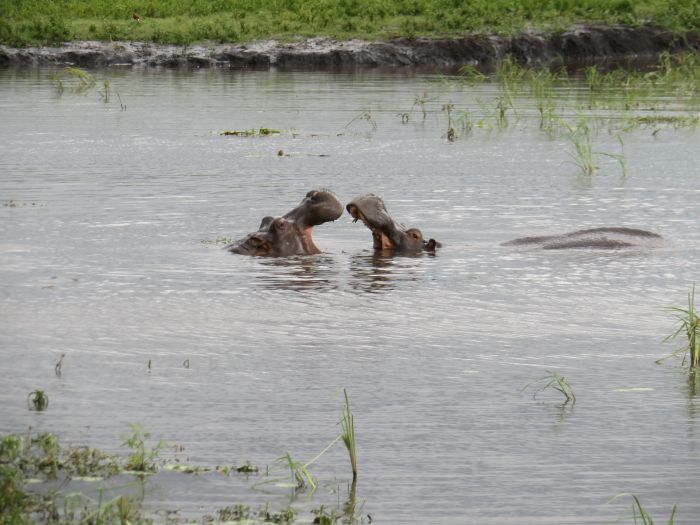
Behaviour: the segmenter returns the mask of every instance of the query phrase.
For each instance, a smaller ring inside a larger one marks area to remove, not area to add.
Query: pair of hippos
[[[268,216],[262,219],[259,229],[224,248],[233,253],[255,256],[284,256],[316,254],[321,253],[312,238],[313,227],[339,218],[343,211],[343,204],[333,192],[325,189],[311,190],[296,207],[281,217]],[[407,253],[434,252],[442,245],[434,239],[425,240],[421,231],[416,228],[406,228],[394,220],[388,212],[382,199],[374,194],[364,194],[353,199],[345,207],[356,223],[361,220],[372,233],[374,250],[391,251]],[[548,249],[581,248],[621,248],[653,243],[661,240],[661,236],[650,231],[620,227],[605,227],[577,231],[559,235],[520,238],[504,243],[504,245],[530,245]]]

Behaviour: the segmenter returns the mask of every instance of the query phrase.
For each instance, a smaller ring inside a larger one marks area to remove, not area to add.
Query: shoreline
[[[677,33],[669,30],[646,27],[634,28],[623,26],[581,26],[555,33],[528,32],[512,36],[497,36],[474,34],[458,38],[399,38],[387,41],[339,40],[319,37],[293,43],[282,43],[274,40],[241,44],[201,44],[184,46],[138,42],[106,42],[90,41],[68,42],[61,46],[15,48],[0,45],[0,67],[54,67],[73,66],[87,68],[114,67],[170,67],[297,70],[344,70],[382,68],[407,69],[449,69],[467,65],[486,68],[509,55],[523,65],[569,66],[604,62],[648,62],[664,52],[677,53],[689,51],[700,52],[700,34],[695,32]]]

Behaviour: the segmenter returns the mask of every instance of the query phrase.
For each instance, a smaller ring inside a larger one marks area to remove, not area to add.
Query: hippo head
[[[296,207],[282,217],[276,217],[268,216],[262,219],[259,229],[236,242],[224,247],[230,252],[239,254],[255,256],[283,256],[313,254],[321,253],[313,242],[312,233],[313,227],[339,218],[343,210],[341,201],[331,192],[327,190],[311,190]]]
[[[347,204],[346,208],[355,221],[361,220],[372,233],[374,250],[393,250],[407,252],[418,252],[423,251],[434,252],[440,245],[435,239],[425,240],[420,230],[416,228],[407,229],[394,221],[387,211],[382,199],[374,194],[366,194],[357,197]]]

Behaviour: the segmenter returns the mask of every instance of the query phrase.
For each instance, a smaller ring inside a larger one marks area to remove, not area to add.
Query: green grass
[[[49,398],[45,391],[40,389],[36,389],[29,394],[27,398],[30,410],[43,411],[47,409],[49,405]]]
[[[678,30],[694,30],[700,28],[700,9],[696,0],[490,0],[459,1],[455,0],[134,0],[129,2],[100,0],[0,0],[0,43],[16,46],[53,43],[69,40],[139,40],[186,45],[200,41],[238,42],[269,38],[294,39],[312,36],[379,39],[401,36],[453,36],[475,31],[491,33],[512,34],[533,27],[545,30],[558,30],[579,22],[637,25],[648,24]],[[140,22],[132,19],[132,12],[140,14]]]
[[[565,400],[562,406],[564,406],[571,402],[571,406],[576,403],[576,397],[570,384],[566,378],[562,376],[556,371],[548,370],[547,375],[525,386],[522,390],[527,389],[536,385],[536,387],[533,392],[533,398],[536,398],[539,393],[548,390],[553,390],[558,392],[563,395]]]
[[[632,520],[635,525],[654,525],[654,521],[651,515],[645,507],[641,503],[638,497],[632,494],[620,494],[611,499],[612,502],[620,498],[628,496],[632,496]],[[677,506],[674,504],[672,508],[670,516],[667,522],[667,525],[674,525],[677,510]]]
[[[688,308],[676,307],[670,307],[678,322],[678,329],[664,340],[671,340],[685,334],[688,343],[672,354],[675,355],[681,352],[689,354],[690,360],[689,364],[692,369],[696,369],[700,368],[700,317],[699,312],[694,308],[695,296],[695,285],[693,285],[692,290],[688,295]]]
[[[351,465],[353,476],[353,482],[357,479],[356,441],[355,439],[354,418],[350,408],[348,395],[346,389],[343,389],[345,403],[341,421],[341,425],[343,430],[342,439],[347,448]]]

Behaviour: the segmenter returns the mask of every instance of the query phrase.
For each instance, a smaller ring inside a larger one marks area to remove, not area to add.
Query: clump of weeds
[[[28,394],[27,399],[29,406],[30,410],[43,411],[47,409],[49,405],[49,398],[45,391],[40,389],[37,389]]]
[[[557,372],[552,370],[548,370],[547,375],[525,386],[521,391],[523,391],[534,386],[533,399],[536,399],[537,395],[542,392],[548,390],[553,390],[558,392],[564,396],[564,401],[562,407],[570,403],[573,406],[576,402],[576,397],[572,388],[568,380]]]
[[[283,132],[280,130],[270,128],[262,127],[257,129],[241,130],[227,130],[220,133],[221,136],[227,136],[250,137],[262,137],[276,135],[280,134]]]
[[[683,335],[687,338],[687,343],[671,354],[669,357],[684,353],[685,356],[689,356],[689,365],[692,370],[696,370],[700,369],[700,317],[699,312],[694,308],[695,294],[695,286],[694,284],[690,293],[689,291],[687,307],[669,307],[678,321],[678,327],[675,332],[668,336],[664,341],[675,339]]]
[[[121,436],[124,440],[122,445],[131,449],[131,453],[126,461],[125,469],[141,473],[155,472],[157,469],[157,462],[160,451],[167,446],[165,442],[161,440],[154,447],[150,448],[146,445],[146,441],[151,437],[151,433],[143,431],[139,424],[131,424],[132,434],[127,436]]]

